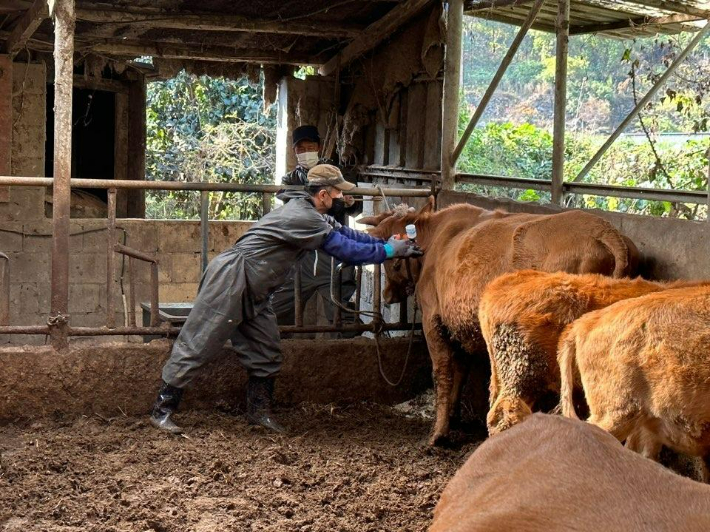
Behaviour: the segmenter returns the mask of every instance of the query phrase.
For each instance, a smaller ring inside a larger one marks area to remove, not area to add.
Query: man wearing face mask
[[[335,308],[330,299],[331,269],[331,257],[321,251],[316,251],[307,254],[301,261],[301,301],[304,306],[317,291],[325,301],[324,308],[327,320],[332,323],[335,315]],[[283,177],[282,185],[306,185],[308,170],[319,164],[329,164],[330,161],[319,158],[321,144],[317,127],[310,125],[304,125],[293,130],[293,147],[298,163],[295,169]],[[295,313],[294,276],[290,275],[281,289],[274,294],[272,304],[280,325],[295,325]],[[341,225],[347,225],[347,215],[357,215],[362,209],[362,204],[356,204],[352,196],[347,195],[335,198],[327,214],[333,216]],[[340,298],[342,304],[347,305],[356,290],[354,267],[344,267],[342,271]],[[340,318],[343,324],[355,324],[356,314],[343,312]]]
[[[271,295],[285,280],[292,266],[310,251],[318,249],[350,264],[379,264],[390,258],[421,256],[421,250],[406,239],[384,241],[342,225],[327,214],[335,200],[342,197],[342,193],[355,187],[344,180],[338,168],[331,165],[318,165],[309,171],[307,185],[301,190],[287,190],[279,195],[288,202],[260,219],[230,248],[211,261],[203,275],[193,307],[173,346],[171,354],[162,371],[162,384],[150,418],[151,424],[161,430],[177,434],[183,432],[171,418],[180,403],[184,388],[194,379],[200,367],[221,350],[229,338],[249,376],[247,390],[247,418],[250,424],[256,424],[276,432],[285,431],[273,417],[271,409],[275,379],[281,369],[282,359],[278,326],[271,304]]]
[[[305,186],[307,182],[307,174],[310,169],[319,164],[333,164],[327,159],[320,157],[321,144],[318,129],[312,125],[304,125],[294,129],[292,136],[292,145],[297,161],[296,169],[282,177],[282,185],[296,185]],[[353,196],[345,195],[342,200],[335,203],[328,213],[340,223],[345,224],[346,215],[355,215],[361,213],[361,206],[357,205]]]

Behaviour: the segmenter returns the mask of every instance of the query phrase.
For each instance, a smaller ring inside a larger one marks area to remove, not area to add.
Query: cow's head
[[[404,234],[406,225],[413,223],[417,226],[418,235],[417,240],[418,244],[426,251],[426,233],[421,226],[425,219],[434,209],[434,198],[430,197],[426,205],[418,212],[401,204],[391,211],[375,216],[363,218],[358,223],[375,226],[368,231],[371,235],[385,240],[396,234]],[[423,257],[414,259],[395,259],[389,260],[384,263],[386,281],[382,296],[386,302],[391,304],[405,301],[412,292],[419,278]]]
[[[488,413],[487,418],[487,423],[489,435],[492,436],[510,428],[518,424],[532,414],[530,407],[522,399],[515,397],[499,396]]]

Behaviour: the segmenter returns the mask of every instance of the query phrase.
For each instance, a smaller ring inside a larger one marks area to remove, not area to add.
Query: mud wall
[[[0,381],[0,423],[23,419],[61,414],[114,416],[144,414],[148,412],[160,382],[160,371],[169,354],[170,341],[161,340],[145,344],[115,344],[98,347],[79,347],[59,354],[49,346],[0,347],[0,364],[3,368],[3,377]],[[275,392],[279,404],[293,404],[303,401],[326,403],[369,401],[393,403],[409,399],[431,386],[431,368],[426,348],[422,342],[414,343],[402,384],[397,387],[388,386],[379,374],[375,342],[366,339],[332,341],[287,340],[283,342],[284,366]],[[246,374],[239,365],[236,354],[230,348],[226,348],[209,363],[186,393],[184,408],[213,408],[220,403],[236,406],[243,404],[246,379]],[[398,375],[404,362],[408,343],[406,339],[381,340],[384,369],[391,379]]]
[[[710,278],[710,263],[706,260],[710,253],[710,223],[624,214],[598,210],[593,212],[606,219],[612,223],[635,243],[642,255],[641,269],[640,274],[646,278],[664,280],[686,279],[690,280]],[[546,213],[561,212],[562,208],[525,203],[504,199],[495,199],[469,193],[453,192],[442,192],[437,199],[439,208],[456,203],[469,203],[487,209],[502,209],[509,212],[523,212]]]
[[[436,170],[440,167],[442,69],[443,63],[443,36],[440,4],[437,4],[412,20],[371,53],[354,63],[342,77],[345,82],[343,103],[345,107],[340,138],[341,159],[350,164],[379,165]]]
[[[4,144],[3,149],[7,151],[7,141],[10,146],[10,164],[4,167],[10,171],[10,176],[43,177],[45,169],[46,111],[46,70],[44,64],[9,63],[13,66],[3,74],[11,79],[11,83],[3,84],[1,90],[5,91],[9,85],[12,89],[11,106],[11,116],[0,115],[2,121],[8,120],[11,124],[11,138],[3,135],[0,141]],[[9,187],[0,192],[0,227],[5,227],[5,222],[34,219],[44,217],[44,187]]]

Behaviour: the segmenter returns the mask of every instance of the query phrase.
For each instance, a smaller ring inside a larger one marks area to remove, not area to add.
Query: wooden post
[[[107,313],[106,327],[110,328],[115,328],[115,304],[114,287],[115,259],[114,246],[116,243],[116,202],[117,190],[114,188],[107,190],[107,208],[108,212],[107,231]],[[131,278],[132,283],[134,278]]]
[[[552,183],[551,188],[552,204],[562,205],[563,196],[565,137],[566,102],[567,92],[567,67],[569,36],[570,0],[558,0],[558,12],[556,26],[557,39],[556,50],[555,94],[554,109],[553,146],[552,169]]]
[[[13,73],[13,66],[11,57],[8,55],[0,55],[0,175],[8,176],[11,175],[12,130],[13,118],[12,93],[13,83],[12,79]],[[0,202],[8,202],[10,198],[9,195],[9,187],[4,186],[0,186]]]
[[[441,170],[442,186],[444,190],[453,190],[455,183],[455,164],[452,157],[456,142],[458,122],[460,80],[461,74],[462,30],[463,14],[463,0],[449,0],[447,12],[446,50],[445,61],[442,106],[442,135],[441,158]]]
[[[200,212],[201,230],[201,274],[204,273],[209,262],[208,250],[209,248],[208,244],[209,238],[209,211],[210,191],[201,191],[201,208]]]
[[[130,83],[129,92],[128,149],[129,155],[128,159],[127,176],[128,180],[145,180],[146,121],[146,86],[144,76],[140,75],[138,80]],[[132,218],[145,218],[145,192],[141,190],[129,190],[127,196],[127,217]]]
[[[127,173],[129,156],[128,145],[128,133],[129,115],[128,104],[129,98],[127,93],[116,93],[114,97],[115,106],[114,147],[114,180],[127,180]],[[128,213],[128,191],[120,188],[117,192],[117,218],[126,218]]]
[[[68,346],[68,318],[70,235],[70,189],[72,150],[72,106],[74,35],[75,22],[74,11],[74,0],[55,0],[53,12],[55,27],[54,60],[55,64],[54,139],[53,226],[51,264],[51,308],[49,321],[52,344],[57,350]]]

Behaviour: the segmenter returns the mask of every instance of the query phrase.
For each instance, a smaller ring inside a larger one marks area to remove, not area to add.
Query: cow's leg
[[[701,470],[701,480],[702,482],[710,484],[710,453],[704,455],[702,460],[703,462]]]
[[[636,428],[638,419],[636,415],[630,415],[629,412],[620,412],[612,411],[607,412],[602,415],[598,415],[594,413],[589,417],[588,422],[597,426],[605,430],[617,438],[620,442],[624,442]]]
[[[640,426],[631,432],[626,439],[625,447],[640,454],[645,457],[657,462],[659,458],[662,446],[659,440],[648,429]]]
[[[453,349],[441,336],[440,332],[433,319],[423,318],[423,327],[433,367],[433,373],[436,395],[436,418],[432,434],[429,439],[429,445],[437,445],[443,443],[448,435],[449,429],[454,373]]]
[[[451,400],[450,407],[450,425],[454,427],[460,425],[461,419],[461,404],[462,392],[468,377],[470,366],[467,362],[462,360],[458,357],[454,356],[453,363],[453,379]]]

